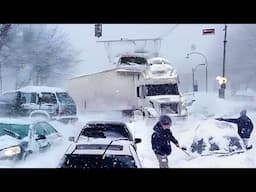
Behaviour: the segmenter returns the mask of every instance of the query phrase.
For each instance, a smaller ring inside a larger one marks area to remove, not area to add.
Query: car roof
[[[107,146],[112,140],[116,140],[115,139],[105,138],[104,139],[100,138],[89,138],[85,137],[84,139],[78,139],[80,140],[76,143],[71,144],[71,145],[66,152],[66,154],[78,154],[99,155],[103,154]],[[106,154],[121,155],[132,155],[131,150],[130,152],[131,143],[133,142],[126,140],[117,140],[119,141],[114,141],[106,152]],[[94,146],[99,146],[99,148],[98,148]],[[76,150],[74,149],[77,148]]]
[[[239,135],[238,135],[236,130],[233,126],[233,125],[227,122],[223,122],[217,121],[213,119],[206,119],[208,120],[201,121],[199,125],[197,126],[197,130],[195,133],[195,138],[200,139],[200,138],[221,137],[238,137],[239,139]]]
[[[28,86],[18,89],[18,91],[25,92],[34,92],[38,93],[45,92],[55,92],[53,93],[60,92],[66,92],[66,91],[60,88],[56,87],[40,86]]]
[[[88,121],[86,124],[86,125],[91,124],[114,124],[123,125],[127,126],[128,125],[124,122],[115,120],[96,120],[94,121]]]

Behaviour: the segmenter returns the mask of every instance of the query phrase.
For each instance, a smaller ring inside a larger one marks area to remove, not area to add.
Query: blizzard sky
[[[81,57],[84,61],[79,66],[78,74],[86,74],[92,72],[94,72],[113,67],[109,62],[107,58],[107,54],[102,43],[95,43],[99,40],[118,40],[122,38],[134,39],[139,38],[157,38],[163,36],[160,51],[160,55],[166,57],[180,73],[191,71],[191,66],[204,62],[203,58],[199,55],[194,55],[189,59],[185,58],[186,54],[190,52],[194,46],[194,51],[198,51],[204,54],[210,61],[212,53],[216,49],[220,50],[219,59],[221,68],[222,54],[223,50],[224,24],[103,24],[102,29],[103,29],[103,33],[102,37],[98,38],[94,36],[94,24],[61,24],[59,26],[62,31],[68,35],[70,41],[75,48],[82,51]],[[215,28],[215,35],[202,35],[202,30],[207,28]],[[231,32],[235,25],[228,25],[228,35],[232,35]],[[169,33],[168,33],[174,27],[176,28]]]
[[[68,37],[74,48],[81,50],[81,58],[84,60],[80,69],[83,69],[85,73],[100,70],[104,68],[112,67],[108,61],[106,52],[103,44],[95,42],[99,40],[119,40],[122,38],[134,39],[135,38],[155,38],[163,36],[160,50],[160,54],[170,60],[180,73],[191,71],[192,66],[204,61],[202,57],[198,55],[194,55],[189,59],[185,58],[186,54],[193,50],[190,48],[195,47],[194,51],[202,52],[207,58],[209,63],[214,57],[218,62],[217,66],[221,69],[223,54],[224,24],[103,24],[102,29],[103,29],[103,33],[102,37],[98,38],[94,36],[94,23],[89,24],[60,24],[59,27]],[[227,41],[228,39],[227,48],[227,63],[229,62],[229,58],[232,54],[229,49],[229,47],[233,47],[234,43],[233,39],[238,40],[249,34],[247,30],[252,26],[256,26],[251,24],[227,24],[228,26]],[[209,28],[215,28],[215,35],[202,35],[202,29],[206,29]],[[174,26],[175,28],[172,32],[168,33]],[[232,42],[228,40],[232,38]]]

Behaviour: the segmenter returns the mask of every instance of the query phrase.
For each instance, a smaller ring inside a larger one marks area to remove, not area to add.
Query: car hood
[[[0,136],[0,150],[2,150],[2,149],[17,145],[20,143],[20,140],[17,139],[8,135],[2,135],[4,136]]]

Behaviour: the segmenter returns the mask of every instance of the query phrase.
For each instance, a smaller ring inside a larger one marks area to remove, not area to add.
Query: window
[[[36,103],[36,93],[21,93],[21,102],[24,103]]]
[[[69,104],[74,104],[74,102],[72,98],[67,94],[69,93],[64,92],[60,92],[55,94],[57,95],[57,96],[60,102],[60,103],[68,105]]]
[[[35,128],[35,134],[38,135],[47,135],[47,133],[43,126],[42,127],[41,123],[37,123],[34,128]]]
[[[96,168],[137,168],[135,161],[133,157],[128,155],[106,155],[104,159],[102,159],[102,155],[94,155],[74,154],[68,154],[70,155],[65,155],[65,157],[63,161],[62,162],[61,168],[77,168],[81,169]]]
[[[0,123],[0,136],[8,134],[7,135],[13,136],[19,139],[23,139],[24,137],[28,136],[29,129],[29,125],[23,124],[12,124]]]
[[[135,57],[132,56],[128,57],[124,57],[120,58],[120,64],[132,65],[137,64],[141,65],[145,65],[147,64],[147,60],[143,57]]]
[[[42,94],[41,103],[42,104],[46,103],[46,104],[50,103],[51,104],[57,104],[57,101],[54,93],[43,92]]]
[[[140,97],[140,87],[137,87],[137,97]]]
[[[162,84],[158,85],[146,85],[146,95],[148,96],[165,95],[179,95],[178,87],[177,84]]]
[[[40,125],[41,126],[46,130],[47,135],[52,134],[57,132],[50,124],[43,122],[41,122]]]
[[[89,137],[102,138],[110,137],[115,138],[127,138],[130,140],[134,139],[133,138],[128,129],[125,125],[119,124],[106,124],[96,123],[94,124],[90,124],[88,125],[82,130],[81,135]]]

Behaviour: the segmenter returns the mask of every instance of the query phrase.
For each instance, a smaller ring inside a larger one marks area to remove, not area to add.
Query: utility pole
[[[224,40],[224,44],[223,59],[223,79],[225,76],[225,65],[226,51],[226,47],[227,39],[226,41],[227,33],[227,25],[225,25],[224,32],[225,30]]]
[[[226,47],[227,39],[226,41],[227,35],[227,26],[225,23],[225,26],[224,31],[225,31],[224,35],[224,39],[223,43],[224,42],[223,57],[223,72],[222,76],[224,80],[225,78],[225,68],[226,52]],[[220,98],[224,98],[225,97],[225,93],[226,83],[223,81],[220,85],[219,92],[219,96]]]

